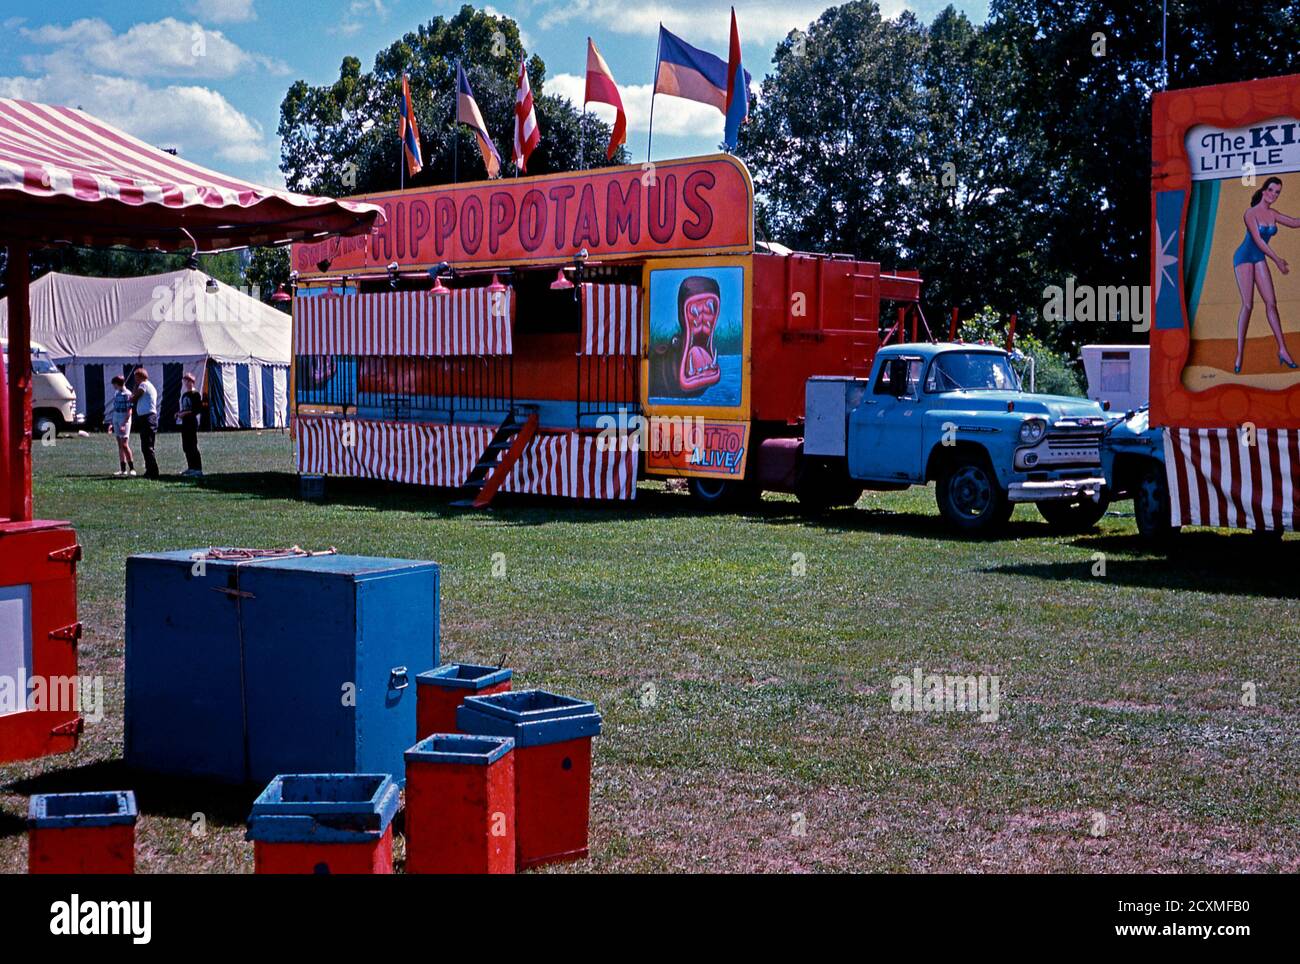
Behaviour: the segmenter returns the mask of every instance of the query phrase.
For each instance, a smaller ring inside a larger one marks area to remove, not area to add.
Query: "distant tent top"
[[[290,316],[218,281],[216,293],[206,292],[207,276],[199,270],[184,269],[158,275],[119,279],[94,278],[51,272],[31,284],[31,339],[45,346],[54,362],[96,363],[158,359],[181,361],[204,358],[224,362],[288,365],[291,353]],[[7,299],[0,301],[0,334],[8,335],[9,306]]]
[[[79,110],[0,97],[0,203],[4,240],[101,246],[119,244],[137,248],[172,251],[192,248],[191,234],[201,251],[315,239],[331,235],[365,235],[385,216],[377,205],[295,194],[259,186],[192,164],[135,138]]]

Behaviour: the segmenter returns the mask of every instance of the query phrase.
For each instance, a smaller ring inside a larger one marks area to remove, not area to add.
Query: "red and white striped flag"
[[[514,115],[514,127],[512,160],[519,171],[525,172],[528,158],[540,142],[540,132],[537,121],[525,62],[521,59]]]

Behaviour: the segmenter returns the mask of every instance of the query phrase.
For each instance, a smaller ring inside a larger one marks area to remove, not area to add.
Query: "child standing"
[[[105,416],[106,428],[116,441],[119,455],[120,469],[114,476],[136,476],[130,442],[130,436],[132,416],[132,396],[125,388],[125,378],[118,374],[111,379],[115,392],[108,405]]]

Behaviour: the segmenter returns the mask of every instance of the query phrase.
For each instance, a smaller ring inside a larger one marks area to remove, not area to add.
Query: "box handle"
[[[409,684],[408,670],[406,666],[395,666],[390,672],[389,688],[399,690],[407,688]]]

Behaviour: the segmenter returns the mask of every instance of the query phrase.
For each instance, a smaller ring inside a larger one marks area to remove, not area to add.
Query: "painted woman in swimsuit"
[[[1233,261],[1235,274],[1242,301],[1238,322],[1237,349],[1234,372],[1241,373],[1245,342],[1253,307],[1254,289],[1258,289],[1265,306],[1266,316],[1278,345],[1280,364],[1295,370],[1298,366],[1287,350],[1279,316],[1273,282],[1267,261],[1272,259],[1282,274],[1289,273],[1289,264],[1272,250],[1268,242],[1279,230],[1278,225],[1300,229],[1300,218],[1291,217],[1274,210],[1273,205],[1282,192],[1282,180],[1270,176],[1252,197],[1251,204],[1244,216],[1246,231],[1245,238],[1234,254]]]

